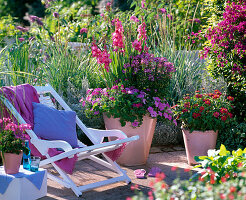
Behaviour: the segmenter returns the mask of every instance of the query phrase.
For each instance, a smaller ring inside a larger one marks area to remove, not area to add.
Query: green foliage
[[[208,152],[208,156],[196,156],[195,159],[200,164],[195,167],[201,167],[205,169],[203,174],[202,177],[205,181],[210,181],[213,185],[215,182],[218,183],[225,182],[228,178],[233,179],[237,177],[237,173],[239,173],[241,168],[245,168],[246,166],[246,147],[244,150],[240,149],[236,151],[232,151],[232,153],[226,149],[227,148],[223,145],[222,144],[219,150],[209,150]]]
[[[229,96],[227,97],[220,92],[216,90],[214,93],[202,94],[198,91],[196,91],[196,94],[192,96],[185,96],[183,100],[180,100],[179,104],[174,106],[175,114],[178,119],[182,121],[183,128],[188,129],[191,131],[198,130],[204,131],[208,130],[212,130],[216,131],[224,128],[226,124],[229,124],[233,115],[231,114],[232,106],[231,102],[234,98]]]
[[[137,191],[137,195],[127,198],[130,200],[147,200],[151,199],[156,200],[171,200],[175,199],[186,200],[197,200],[195,199],[204,200],[212,199],[215,200],[220,200],[224,199],[229,200],[233,199],[238,200],[244,200],[246,196],[246,172],[241,168],[239,172],[237,177],[233,179],[230,179],[225,182],[217,184],[213,184],[207,183],[201,179],[201,177],[199,181],[192,181],[182,180],[176,179],[170,187],[163,181],[159,178],[157,178],[155,183],[152,182],[153,186],[151,191],[148,192],[148,196],[146,196],[141,192]]]
[[[224,144],[227,148],[228,149],[232,151],[237,149],[240,148],[242,149],[246,147],[246,124],[245,122],[241,123],[236,122],[232,124],[231,124],[224,129],[219,131],[217,142],[217,147],[218,147],[222,144]]]
[[[0,0],[0,16],[6,16],[11,15],[12,17],[16,17],[19,22],[26,23],[23,18],[26,14],[27,12],[31,15],[36,15],[41,17],[44,16],[44,7],[41,2],[40,0]]]

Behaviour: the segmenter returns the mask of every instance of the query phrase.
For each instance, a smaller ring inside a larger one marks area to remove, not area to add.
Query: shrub
[[[228,94],[235,97],[234,105],[235,105],[234,113],[237,117],[240,122],[243,122],[246,118],[246,106],[245,102],[246,96],[246,52],[245,48],[246,38],[246,26],[245,22],[246,14],[246,5],[245,1],[238,1],[238,3],[233,2],[228,4],[223,15],[223,20],[215,26],[209,29],[208,30],[206,36],[208,40],[202,52],[202,58],[209,58],[209,64],[208,68],[214,77],[223,77],[227,84]]]

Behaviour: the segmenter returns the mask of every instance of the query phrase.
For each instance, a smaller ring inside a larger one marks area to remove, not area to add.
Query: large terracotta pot
[[[4,169],[6,174],[15,174],[19,172],[19,169],[20,167],[23,154],[22,150],[21,152],[18,156],[18,154],[10,153],[3,153],[1,152],[2,159],[3,161]]]
[[[185,146],[187,159],[189,165],[194,165],[198,163],[194,160],[195,155],[196,156],[207,156],[207,151],[210,149],[215,149],[216,145],[217,135],[218,137],[218,131],[214,132],[213,130],[205,131],[206,132],[198,131],[193,131],[191,134],[189,130],[182,129]]]
[[[153,119],[147,116],[146,115],[143,119],[143,123],[140,127],[134,128],[132,127],[130,122],[127,122],[125,126],[123,128],[119,122],[119,118],[109,118],[105,115],[102,117],[104,117],[105,127],[107,130],[118,129],[122,131],[129,137],[136,135],[139,135],[139,140],[134,141],[128,144],[122,154],[117,160],[116,162],[119,164],[126,166],[133,166],[145,164],[148,158],[150,148],[152,141],[153,136],[155,129],[157,119]]]

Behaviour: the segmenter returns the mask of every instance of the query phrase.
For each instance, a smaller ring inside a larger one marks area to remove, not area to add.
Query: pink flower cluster
[[[222,68],[226,67],[234,73],[242,74],[246,69],[245,63],[246,55],[246,20],[245,22],[246,16],[246,2],[242,0],[241,4],[237,4],[233,2],[228,4],[223,15],[223,20],[216,26],[212,28],[209,28],[207,33],[205,36],[210,42],[210,47],[205,47],[201,54],[201,58],[207,58],[209,54],[214,58],[219,68],[223,69]]]
[[[147,36],[146,33],[146,25],[144,21],[143,23],[139,25],[137,30],[138,32],[137,39],[133,42],[132,43],[132,47],[137,51],[141,52],[142,51],[142,47],[144,44],[144,51],[148,52],[148,47],[146,45]]]
[[[91,50],[92,48],[92,57],[93,57],[97,58],[97,62],[100,64],[104,64],[104,67],[108,73],[109,71],[109,64],[113,61],[108,57],[110,57],[110,53],[109,55],[106,49],[106,46],[105,48],[102,52],[98,47],[94,41],[92,44]]]
[[[123,50],[125,46],[124,43],[124,36],[123,34],[124,30],[122,24],[122,23],[118,18],[114,20],[115,26],[115,31],[116,32],[112,33],[112,37],[113,45],[115,49],[115,51],[118,51],[120,48],[123,53],[125,51]]]
[[[2,118],[4,119],[0,119],[0,127],[4,126],[4,130],[7,131],[11,131],[15,133],[16,132],[20,131],[22,133],[26,130],[31,130],[31,125],[27,124],[23,124],[17,125],[12,122],[10,118]]]

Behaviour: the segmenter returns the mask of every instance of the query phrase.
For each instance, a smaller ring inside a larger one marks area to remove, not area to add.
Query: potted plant
[[[30,125],[26,124],[17,125],[12,122],[9,118],[2,118],[4,119],[0,119],[0,149],[4,167],[5,172],[8,174],[14,174],[19,172],[19,168],[21,163],[23,153],[28,154],[29,149],[25,147],[23,134],[26,129],[31,129]]]
[[[232,120],[233,116],[231,112],[232,108],[231,102],[235,99],[233,97],[224,95],[219,91],[215,89],[214,93],[200,93],[200,91],[196,91],[195,95],[192,96],[188,95],[176,105],[173,108],[176,118],[182,121],[182,129],[188,162],[190,165],[195,164],[194,156],[203,156],[207,155],[207,150],[215,148],[218,132],[221,129]]]
[[[117,161],[121,164],[130,166],[144,164],[148,157],[156,122],[157,117],[176,123],[172,116],[171,108],[166,100],[154,97],[144,91],[139,90],[134,87],[125,87],[121,83],[110,88],[101,89],[101,88],[92,89],[88,90],[86,99],[82,99],[82,104],[85,108],[85,112],[88,117],[95,117],[103,114],[106,129],[119,129],[126,133],[128,136],[139,135],[141,138],[132,145],[130,143]]]

